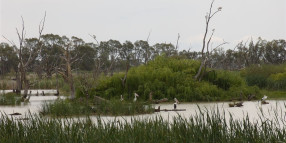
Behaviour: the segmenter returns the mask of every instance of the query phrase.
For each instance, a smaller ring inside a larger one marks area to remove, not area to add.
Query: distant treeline
[[[137,66],[144,64],[151,60],[154,60],[157,55],[164,55],[167,57],[175,57],[183,59],[189,59],[200,60],[201,53],[199,52],[187,50],[179,51],[172,43],[158,43],[154,45],[149,45],[148,41],[139,40],[133,43],[129,41],[122,43],[116,40],[103,41],[99,42],[95,39],[95,43],[87,43],[80,38],[74,37],[69,38],[65,36],[61,36],[52,34],[42,35],[41,41],[39,43],[37,38],[33,38],[25,39],[25,42],[22,53],[22,59],[28,61],[28,57],[34,57],[31,64],[30,63],[28,72],[35,72],[40,77],[44,76],[49,77],[57,71],[57,67],[61,66],[65,52],[64,47],[69,47],[72,56],[71,63],[74,70],[92,71],[96,74],[103,73],[113,75],[114,72],[127,70],[126,68]],[[208,67],[217,69],[238,70],[254,64],[281,64],[286,62],[286,44],[285,40],[277,40],[267,41],[260,38],[256,43],[252,41],[245,43],[241,42],[232,50],[215,49],[209,52],[211,60],[209,60]],[[17,54],[17,48],[6,43],[0,43],[0,75],[4,75],[10,72],[16,72],[19,61]],[[34,52],[35,56],[30,56],[31,52],[39,46],[41,44],[40,52]]]

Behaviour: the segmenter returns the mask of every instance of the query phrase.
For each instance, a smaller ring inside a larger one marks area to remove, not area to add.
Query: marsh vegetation
[[[226,119],[224,111],[220,111],[216,108],[209,110],[202,109],[194,115],[189,118],[184,118],[179,116],[169,119],[163,119],[160,115],[153,118],[148,118],[141,120],[135,118],[128,121],[114,119],[106,122],[99,117],[95,120],[91,120],[88,116],[85,120],[70,118],[45,118],[35,115],[30,115],[28,120],[16,120],[5,115],[0,118],[0,142],[67,142],[158,142],[158,140],[165,142],[216,142],[218,141],[222,143],[237,142],[258,142],[262,143],[275,142],[286,142],[285,120],[276,115],[276,120],[266,120],[262,117],[256,123],[250,120],[247,115],[241,120],[235,120],[231,114],[229,119]]]
[[[240,142],[286,142],[285,115],[285,104],[281,109],[274,108],[273,102],[266,102],[266,95],[273,99],[286,99],[286,40],[275,40],[269,41],[258,38],[257,42],[241,42],[233,49],[224,50],[225,41],[212,49],[212,40],[215,30],[210,31],[211,20],[221,11],[223,7],[213,8],[214,0],[212,0],[209,10],[205,16],[206,23],[201,51],[179,50],[178,45],[180,34],[178,34],[177,44],[167,43],[157,43],[151,46],[147,40],[127,41],[122,43],[118,40],[98,41],[95,35],[90,35],[95,41],[87,43],[82,38],[62,36],[55,34],[43,34],[46,12],[39,25],[38,37],[25,38],[25,29],[24,21],[22,17],[22,28],[16,31],[20,42],[17,44],[5,38],[9,43],[0,43],[0,90],[13,90],[13,93],[0,94],[0,108],[14,113],[10,114],[1,111],[0,120],[0,142],[119,142]],[[177,98],[182,102],[192,102],[178,105],[184,113],[154,113],[155,109],[154,101],[170,101],[162,107],[168,107],[169,111],[177,107],[170,104],[175,98],[177,106]],[[44,102],[41,100],[29,101],[31,96],[28,91],[32,89],[38,90],[45,89],[54,89],[59,99],[51,98],[42,93],[33,95],[41,98],[52,99]],[[188,109],[193,108],[193,102],[216,102],[223,101],[221,108],[202,109],[198,104],[194,114]],[[232,113],[226,114],[225,107],[243,119],[236,119]],[[251,121],[250,116],[257,113],[258,119]],[[266,106],[271,117],[265,115],[263,110]],[[140,119],[134,117],[138,116],[145,116],[151,115],[153,117]],[[259,108],[259,111],[251,112],[248,108]],[[233,104],[224,104],[225,101],[233,101]],[[258,101],[264,96],[263,102]],[[22,106],[21,102],[28,103]],[[268,103],[271,105],[265,105],[261,103]],[[242,108],[244,103],[246,108]],[[186,113],[187,118],[183,117]],[[104,120],[109,118],[113,120]]]

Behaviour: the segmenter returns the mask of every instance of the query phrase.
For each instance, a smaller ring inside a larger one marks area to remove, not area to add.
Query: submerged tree
[[[72,73],[72,66],[73,64],[81,59],[77,54],[72,55],[72,50],[74,50],[74,48],[78,46],[79,42],[75,37],[72,37],[72,40],[64,36],[62,38],[62,42],[61,49],[63,53],[63,54],[61,57],[62,62],[60,67],[57,68],[57,72],[64,78],[65,82],[66,82],[69,84],[70,88],[70,98],[73,99],[75,98],[75,90],[74,81]]]
[[[19,46],[16,46],[16,44],[5,37],[4,38],[8,40],[14,47],[16,47],[17,54],[19,61],[16,73],[16,91],[19,95],[24,85],[24,93],[23,97],[26,98],[27,96],[28,90],[30,86],[29,80],[28,80],[26,75],[29,68],[32,62],[38,55],[37,53],[39,52],[42,46],[41,41],[41,36],[44,29],[45,20],[46,16],[46,12],[42,21],[41,19],[41,21],[39,25],[39,34],[38,38],[36,38],[26,39],[25,34],[25,26],[23,16],[22,19],[22,28],[20,32],[17,27],[16,30],[19,40]]]

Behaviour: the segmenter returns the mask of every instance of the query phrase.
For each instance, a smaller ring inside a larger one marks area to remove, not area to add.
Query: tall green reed
[[[28,115],[29,120],[17,120],[6,115],[2,115],[0,119],[0,142],[84,142],[151,142],[213,142],[228,143],[255,142],[259,143],[280,142],[286,142],[286,133],[285,126],[279,126],[274,122],[267,120],[261,119],[260,123],[251,121],[247,115],[243,120],[235,120],[231,115],[229,120],[226,120],[225,113],[217,110],[219,109],[207,110],[203,111],[201,110],[196,114],[187,119],[180,116],[177,116],[167,120],[160,116],[156,116],[152,118],[147,118],[141,119],[133,118],[129,121],[116,119],[107,122],[102,118],[99,117],[94,120],[88,117],[83,120],[80,120],[76,118],[44,118],[37,115]]]

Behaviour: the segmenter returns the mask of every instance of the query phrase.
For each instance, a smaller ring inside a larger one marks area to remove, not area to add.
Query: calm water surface
[[[108,121],[117,120],[125,120],[129,121],[133,118],[141,119],[152,118],[157,116],[161,116],[166,120],[170,119],[179,115],[185,118],[188,118],[197,114],[201,111],[204,112],[207,110],[210,111],[214,109],[219,109],[221,114],[225,113],[225,116],[228,120],[231,113],[234,119],[243,119],[248,115],[250,120],[253,121],[258,120],[263,113],[263,118],[270,120],[274,120],[274,117],[277,116],[286,122],[286,114],[285,116],[286,108],[286,100],[268,100],[269,104],[261,105],[261,103],[257,101],[248,101],[244,102],[242,107],[229,107],[227,104],[231,102],[212,102],[190,103],[182,103],[177,105],[177,109],[186,109],[186,111],[182,111],[174,112],[175,111],[167,112],[163,111],[145,115],[127,116],[114,117],[112,116],[101,116],[101,119]],[[22,104],[18,106],[0,106],[0,112],[4,113],[9,114],[17,112],[23,114],[19,116],[15,116],[12,118],[24,118],[29,112],[37,114],[41,108],[41,104],[45,102],[51,102],[58,98],[63,98],[65,97],[49,96],[31,96],[30,102],[26,104]],[[157,108],[159,105],[161,109],[173,109],[173,104],[157,104],[153,107]],[[97,118],[95,115],[90,118],[96,120]]]

